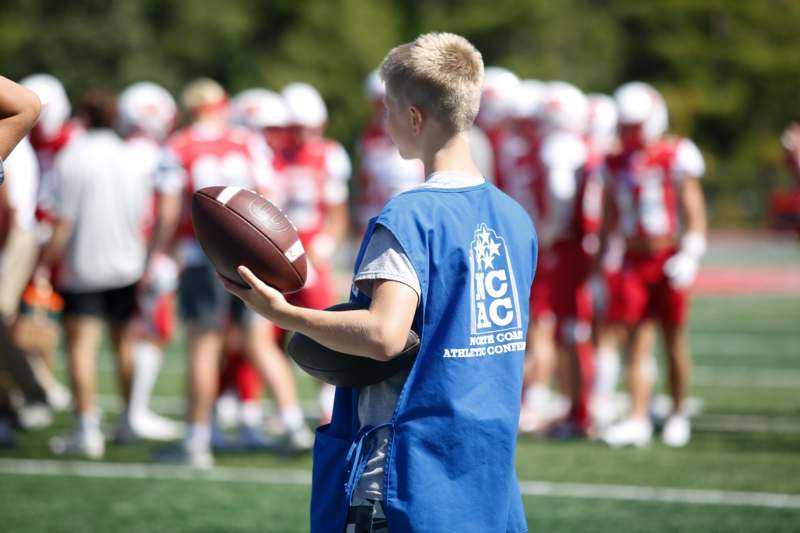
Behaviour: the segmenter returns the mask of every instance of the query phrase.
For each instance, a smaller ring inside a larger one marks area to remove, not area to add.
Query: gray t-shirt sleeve
[[[385,227],[378,225],[373,232],[364,254],[359,271],[354,277],[354,282],[358,290],[371,297],[375,280],[389,280],[403,283],[410,287],[418,295],[418,305],[421,292],[420,283],[416,272],[410,260],[400,244],[392,233]]]

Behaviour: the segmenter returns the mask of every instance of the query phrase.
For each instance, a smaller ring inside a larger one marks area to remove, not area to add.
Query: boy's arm
[[[382,361],[390,360],[404,349],[417,307],[418,299],[417,293],[406,284],[389,280],[377,280],[374,285],[370,309],[338,312],[323,311],[294,306],[288,303],[280,292],[262,282],[247,267],[239,266],[239,273],[252,289],[243,289],[220,278],[226,289],[241,299],[250,307],[283,329],[298,331],[332,350]]]
[[[20,140],[27,134],[38,118],[41,107],[39,99],[35,94],[5,77],[0,76],[0,159],[5,159]]]

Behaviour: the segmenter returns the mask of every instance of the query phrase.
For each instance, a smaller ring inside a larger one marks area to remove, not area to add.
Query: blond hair
[[[219,83],[209,78],[197,78],[186,85],[182,92],[181,99],[183,106],[190,112],[209,106],[217,105],[223,102],[227,99],[227,95],[225,91]]]
[[[479,109],[484,67],[480,52],[465,38],[451,33],[428,33],[419,36],[416,40],[393,48],[387,55],[380,68],[380,75],[386,83],[388,93],[430,113],[443,125],[453,132],[467,131],[474,121]]]

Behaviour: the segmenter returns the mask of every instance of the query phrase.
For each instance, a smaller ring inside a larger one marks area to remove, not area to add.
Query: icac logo
[[[476,334],[522,328],[518,294],[512,266],[505,240],[485,224],[480,223],[474,233],[474,238],[470,245],[470,258],[471,334]]]

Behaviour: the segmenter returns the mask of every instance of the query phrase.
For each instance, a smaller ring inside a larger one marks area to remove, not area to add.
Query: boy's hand
[[[217,275],[227,290],[239,298],[251,308],[258,313],[279,325],[280,319],[289,306],[281,292],[263,282],[245,266],[239,266],[237,270],[242,279],[248,284],[250,288],[244,288],[232,283],[221,276]]]

